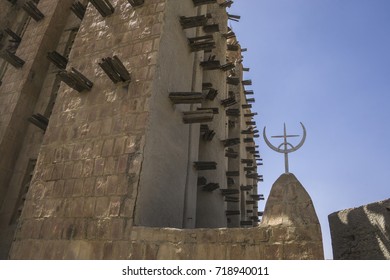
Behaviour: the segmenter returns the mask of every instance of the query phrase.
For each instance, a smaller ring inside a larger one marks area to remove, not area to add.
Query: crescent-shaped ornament
[[[268,147],[269,147],[273,150],[280,153],[284,153],[284,150],[278,148],[272,145],[270,141],[267,139],[266,132],[266,125],[263,130],[263,134],[264,140]]]
[[[303,131],[303,133],[302,138],[299,144],[292,149],[291,152],[295,151],[302,147],[306,139],[306,131],[305,127],[301,121],[300,123],[302,127]]]
[[[266,133],[266,127],[264,127],[263,132],[263,136],[264,140],[268,147],[277,152],[282,153],[285,155],[285,169],[287,174],[288,172],[288,153],[294,152],[295,151],[302,147],[306,139],[306,129],[302,122],[300,122],[301,126],[302,126],[303,132],[302,138],[298,145],[294,146],[291,143],[287,142],[287,138],[293,137],[297,137],[299,135],[287,135],[286,130],[286,126],[284,123],[284,134],[279,136],[272,136],[278,138],[283,138],[284,142],[282,143],[277,147],[272,144],[268,139]],[[290,148],[288,150],[288,147],[292,147]]]

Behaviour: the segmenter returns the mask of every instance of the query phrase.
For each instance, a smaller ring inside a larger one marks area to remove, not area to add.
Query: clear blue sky
[[[389,177],[390,139],[390,0],[235,0],[229,12],[243,16],[239,23],[230,22],[242,46],[248,48],[248,52],[244,53],[244,65],[252,70],[244,77],[253,81],[253,86],[246,88],[255,90],[256,104],[255,109],[259,114],[256,120],[261,130],[266,124],[268,135],[281,134],[285,121],[289,133],[302,134],[299,122],[304,122],[308,133],[305,145],[298,151],[290,155],[290,169],[305,187],[313,199],[322,227],[326,259],[332,259],[331,243],[327,216],[336,211],[390,198]],[[264,175],[264,182],[259,185],[262,193],[268,195],[271,185],[284,170],[283,156],[271,150],[259,139],[260,151],[264,160],[260,173]]]

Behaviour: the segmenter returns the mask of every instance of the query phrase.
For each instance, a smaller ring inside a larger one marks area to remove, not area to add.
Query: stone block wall
[[[260,227],[244,229],[192,229],[182,230],[178,229],[134,227],[131,234],[131,242],[128,246],[130,255],[128,257],[135,260],[144,259],[154,259],[209,260],[221,260],[238,259],[257,260],[262,259],[267,260],[292,259],[290,260],[303,259],[323,259],[322,250],[322,245],[311,235],[303,236],[292,230],[282,226],[277,227],[261,226]]]
[[[49,259],[67,256],[66,258],[83,258],[85,250],[79,250],[80,246],[103,248],[107,242],[128,240],[129,232],[133,222],[135,202],[143,158],[145,136],[149,115],[149,99],[152,93],[152,80],[156,70],[157,56],[165,1],[150,0],[140,7],[133,7],[126,1],[111,1],[116,10],[113,15],[105,18],[89,3],[71,52],[67,69],[74,67],[95,84],[90,91],[79,93],[62,82],[37,161],[36,168],[22,214],[11,252],[11,258],[40,258]],[[131,74],[132,82],[114,84],[98,65],[102,58],[117,55]],[[116,258],[112,251],[105,258]],[[93,259],[101,257],[97,254],[88,256]]]
[[[236,110],[245,103],[241,58],[240,52],[227,55],[226,41],[219,32],[214,37],[218,48],[215,52],[222,63],[235,61],[235,70],[230,72],[207,73],[201,69],[200,62],[209,58],[202,52],[190,52],[188,38],[205,35],[197,29],[183,30],[179,21],[180,16],[192,16],[212,12],[224,35],[229,34],[226,10],[217,3],[196,7],[191,0],[146,0],[142,6],[132,7],[127,0],[109,0],[115,10],[108,16],[102,16],[92,4],[88,2],[84,18],[80,22],[70,10],[73,0],[41,0],[37,7],[46,15],[42,21],[29,23],[21,44],[16,53],[27,62],[22,68],[8,70],[4,75],[0,98],[0,154],[4,155],[0,160],[0,198],[8,204],[0,211],[1,223],[8,224],[15,208],[11,206],[21,199],[21,187],[30,159],[36,158],[35,167],[19,221],[8,228],[5,234],[9,241],[16,226],[16,231],[9,258],[14,259],[229,259],[237,258],[254,259],[322,259],[322,242],[318,225],[274,224],[272,228],[267,224],[249,229],[173,229],[187,227],[226,227],[226,209],[231,210],[219,190],[211,195],[211,202],[218,207],[218,214],[212,215],[212,206],[206,214],[198,211],[208,200],[197,203],[199,173],[192,163],[200,159],[217,161],[219,168],[217,175],[209,180],[219,182],[221,188],[227,188],[227,171],[239,171],[240,175],[234,185],[238,190],[242,184],[256,184],[258,178],[249,179],[239,161],[253,155],[246,148],[255,144],[244,145],[240,130],[248,127],[243,113],[251,113],[247,106],[238,118],[228,118],[219,101],[233,94],[237,99]],[[203,91],[203,82],[211,82],[221,91],[217,99],[201,106],[219,107],[220,115],[212,123],[218,133],[210,149],[200,145],[200,124],[183,124],[183,111],[196,110],[194,105],[173,105],[169,98],[169,92]],[[47,52],[54,50],[64,54],[69,60],[66,71],[75,68],[94,84],[91,90],[79,92],[57,79],[57,70],[46,58]],[[98,64],[104,59],[116,55],[131,74],[131,81],[113,83]],[[226,159],[222,142],[227,137],[237,137],[242,141],[234,163]],[[44,134],[25,120],[36,112],[46,114],[51,119]],[[240,219],[246,219],[247,210],[257,211],[246,204],[249,192],[238,193],[241,216],[231,226],[240,226]],[[239,80],[238,85],[230,86],[226,84],[226,76],[236,76]],[[235,129],[229,130],[229,121],[235,121]],[[204,220],[196,225],[196,215]],[[3,246],[2,258],[7,251],[7,246]],[[75,33],[74,43],[70,31]]]
[[[0,203],[2,204],[13,170],[14,165],[20,149],[28,123],[26,120],[32,113],[49,65],[46,55],[47,51],[55,49],[69,13],[63,12],[69,10],[71,1],[47,1],[41,0],[38,8],[45,14],[45,19],[38,22],[31,22],[28,26],[22,41],[15,54],[26,62],[20,70],[9,66],[2,80],[0,100],[1,107],[0,108],[0,152],[3,156],[0,160]]]
[[[297,234],[301,230],[279,226],[261,226],[256,228],[240,229],[185,229],[133,227],[129,233],[129,240],[107,240],[103,242],[92,240],[74,239],[70,241],[60,241],[48,240],[42,248],[42,243],[37,241],[21,243],[23,252],[13,252],[12,258],[17,259],[112,259],[151,260],[157,259],[164,260],[267,260],[304,260],[323,259],[322,248],[322,243],[312,237],[312,229],[307,229],[307,235]]]
[[[70,18],[70,5],[72,1],[40,1],[39,8],[45,15],[44,19],[38,22],[33,21],[20,7],[24,1],[19,2],[11,8],[15,10],[7,15],[14,16],[6,26],[23,38],[16,50],[16,55],[25,61],[23,67],[18,69],[1,60],[6,65],[5,69],[7,70],[2,78],[2,84],[0,88],[0,151],[2,155],[0,162],[0,258],[6,258],[13,238],[15,228],[29,183],[35,162],[42,142],[43,134],[42,130],[30,124],[27,119],[34,113],[45,114],[45,109],[49,102],[55,77],[54,68],[49,67],[49,62],[46,58],[46,53],[62,45],[63,31],[67,25],[71,26],[74,19]]]
[[[365,260],[379,260],[390,259],[390,199],[355,208],[347,209],[329,215],[329,222],[330,226],[334,259]]]

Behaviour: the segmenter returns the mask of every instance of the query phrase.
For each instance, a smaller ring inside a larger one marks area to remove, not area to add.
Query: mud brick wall
[[[202,107],[207,108],[218,108],[218,114],[215,114],[212,122],[207,123],[209,129],[214,131],[215,135],[212,141],[206,141],[202,139],[199,142],[199,161],[212,161],[217,163],[216,170],[199,171],[197,176],[206,178],[208,183],[218,183],[221,189],[227,189],[227,183],[226,173],[227,169],[227,159],[224,155],[224,147],[221,143],[221,140],[227,139],[227,119],[224,108],[219,102],[227,97],[226,72],[219,70],[202,70],[203,82],[212,84],[212,88],[218,91],[218,93],[214,100],[206,100],[202,103]],[[204,228],[227,227],[227,218],[225,214],[226,204],[223,197],[218,189],[211,192],[202,190],[202,186],[197,187],[196,204],[196,228]],[[221,65],[226,64],[226,38],[220,35],[227,33],[227,15],[226,10],[216,5],[211,4],[207,6],[207,13],[211,14],[210,24],[218,24],[220,32],[214,33],[214,39],[216,46],[211,52],[205,52],[201,61],[206,61],[211,57],[215,56],[215,60],[220,61]]]
[[[35,134],[28,134],[29,123],[27,120],[32,114],[39,98],[40,92],[46,76],[49,65],[46,55],[48,51],[56,48],[67,18],[70,13],[71,0],[61,1],[49,1],[41,0],[38,6],[41,12],[45,14],[45,18],[38,22],[29,19],[25,22],[26,13],[22,10],[12,6],[15,10],[10,12],[9,17],[15,16],[8,26],[23,38],[15,54],[26,62],[23,67],[17,69],[7,63],[5,65],[7,70],[2,78],[2,84],[0,88],[0,210],[0,258],[5,258],[8,252],[14,229],[14,225],[10,224],[10,219],[15,208],[15,203],[18,197],[23,175],[19,176],[19,185],[11,183],[12,176],[19,175],[20,169],[26,162],[21,165],[17,164],[18,159],[27,146],[23,146],[23,141],[37,142],[40,136]],[[24,28],[24,22],[29,24]],[[21,35],[20,29],[24,30]]]
[[[390,199],[355,208],[347,209],[333,213],[328,217],[331,231],[333,254],[334,259],[365,260],[390,260]]]
[[[183,111],[190,110],[191,105],[185,104],[174,105],[169,98],[169,92],[188,92],[201,90],[201,82],[198,72],[200,67],[196,62],[198,54],[190,52],[187,38],[196,36],[195,29],[183,30],[180,24],[180,16],[195,16],[199,8],[194,8],[193,1],[171,0],[166,2],[163,20],[163,32],[159,45],[156,69],[152,88],[153,94],[150,104],[150,110],[149,125],[146,139],[145,154],[140,182],[140,188],[135,211],[135,223],[142,226],[182,228],[185,218],[190,217],[195,220],[192,207],[187,207],[185,200],[196,201],[196,196],[188,194],[188,190],[196,190],[197,171],[193,168],[193,162],[198,159],[199,124],[183,124]],[[186,215],[184,209],[188,210]]]
[[[67,69],[74,67],[94,83],[92,90],[79,93],[64,83],[60,86],[56,101],[39,153],[35,170],[9,256],[12,259],[319,259],[323,258],[321,234],[319,224],[264,224],[259,227],[247,229],[173,229],[196,226],[187,220],[196,214],[196,192],[189,193],[188,188],[196,190],[198,178],[192,163],[198,158],[199,138],[199,124],[188,126],[183,123],[182,112],[190,109],[191,105],[173,106],[168,97],[170,92],[202,90],[202,79],[208,77],[201,72],[199,61],[205,57],[190,52],[187,38],[197,34],[193,31],[183,31],[179,23],[179,16],[192,16],[207,11],[204,7],[196,8],[191,0],[146,0],[142,6],[132,7],[127,0],[110,0],[115,10],[112,15],[103,18],[90,2],[71,51]],[[0,132],[0,150],[8,161],[20,146],[17,132],[25,128],[20,120],[32,114],[36,102],[32,102],[45,80],[48,62],[41,62],[47,51],[56,49],[61,32],[54,18],[61,9],[69,11],[69,7],[61,6],[65,1],[40,0],[39,7],[45,13],[50,8],[53,16],[44,18],[52,22],[47,27],[45,22],[31,23],[28,28],[38,28],[35,34],[44,34],[26,40],[33,47],[19,48],[17,54],[26,59],[26,65],[21,69],[7,71],[3,84],[6,94],[0,96],[0,104],[7,104],[2,109]],[[104,58],[117,55],[131,74],[132,81],[114,84],[97,64]],[[1,182],[13,164],[0,158]],[[221,89],[228,87],[215,79]],[[18,125],[16,130],[9,128],[9,124]],[[63,26],[67,21],[58,17]],[[242,87],[236,92],[242,96]],[[283,198],[280,202],[291,201]],[[19,98],[24,95],[33,97]]]
[[[28,26],[22,41],[16,53],[16,55],[25,61],[24,66],[20,69],[10,67],[3,78],[3,83],[1,87],[0,102],[0,153],[2,156],[0,159],[0,205],[2,204],[7,187],[13,171],[13,167],[23,140],[28,123],[26,120],[32,113],[49,65],[46,55],[49,50],[55,49],[69,13],[63,11],[68,11],[72,0],[63,1],[41,0],[38,7],[45,15],[44,19],[38,22],[32,21]]]
[[[148,121],[152,81],[156,65],[156,54],[159,44],[162,16],[165,0],[148,0],[142,7],[133,8],[126,0],[111,1],[116,10],[113,15],[103,18],[93,6],[89,4],[69,58],[68,70],[72,66],[81,72],[95,84],[90,92],[79,93],[62,83],[37,162],[37,166],[11,251],[11,258],[57,259],[62,258],[117,258],[111,248],[123,246],[120,242],[128,239],[133,220],[133,214],[141,165],[143,159],[144,137]],[[123,83],[113,84],[97,63],[104,57],[111,57],[117,55],[132,75],[130,84]],[[92,248],[94,253],[87,256],[85,247]]]
[[[303,236],[292,230],[287,227],[281,226],[277,227],[261,226],[256,228],[240,229],[193,229],[183,230],[163,228],[152,228],[134,227],[131,236],[131,243],[129,244],[131,253],[128,257],[135,260],[140,259],[180,259],[184,260],[191,259],[210,260],[239,259],[262,259],[267,260],[290,259],[323,259],[323,255],[320,254],[322,247],[318,242],[318,240],[312,239],[308,236]]]

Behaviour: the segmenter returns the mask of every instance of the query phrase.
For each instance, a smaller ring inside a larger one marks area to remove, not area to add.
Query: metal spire
[[[302,139],[298,145],[294,147],[291,143],[287,142],[287,138],[295,137],[299,137],[299,135],[287,135],[287,132],[285,122],[284,125],[284,133],[283,135],[273,136],[270,137],[274,138],[283,138],[285,142],[281,143],[278,147],[273,146],[269,140],[267,139],[266,132],[266,127],[264,127],[263,134],[264,139],[266,144],[273,150],[280,153],[284,153],[285,163],[285,173],[289,173],[288,153],[294,152],[295,151],[299,149],[304,144],[306,137],[306,130],[304,126],[301,121],[300,125],[301,124],[303,130],[303,134]],[[283,149],[280,148],[284,145]]]

